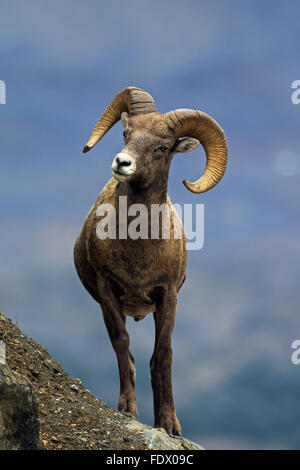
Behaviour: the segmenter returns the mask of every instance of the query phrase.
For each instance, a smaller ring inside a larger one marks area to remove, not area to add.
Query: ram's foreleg
[[[171,339],[176,315],[177,297],[177,288],[164,288],[156,301],[156,312],[154,313],[155,325],[155,345],[150,364],[151,372],[151,379],[153,391],[154,403],[155,427],[162,427],[170,434],[181,435],[181,430],[180,425],[176,415],[172,389],[172,356]]]
[[[114,290],[113,281],[100,275],[97,279],[98,290],[103,317],[111,342],[116,354],[118,363],[120,379],[120,393],[118,405],[118,409],[132,413],[137,415],[136,399],[134,390],[135,384],[135,373],[134,360],[129,350],[129,336],[126,327],[126,322],[122,307]]]

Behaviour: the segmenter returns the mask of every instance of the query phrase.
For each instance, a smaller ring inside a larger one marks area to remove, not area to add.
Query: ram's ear
[[[199,140],[195,138],[188,137],[180,140],[175,144],[174,153],[182,153],[191,151],[198,147],[200,145],[200,141]]]
[[[130,115],[126,112],[123,112],[121,115],[121,121],[123,125],[124,128],[126,128],[128,124],[129,116]]]

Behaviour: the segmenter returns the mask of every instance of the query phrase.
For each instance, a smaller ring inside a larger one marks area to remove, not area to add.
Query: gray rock
[[[103,447],[107,448],[110,446],[108,444],[100,440],[98,440],[97,443],[101,445]]]
[[[169,435],[167,433],[164,429],[160,428],[153,428],[147,425],[141,423],[133,420],[126,425],[126,426],[129,431],[139,432],[143,437],[144,442],[146,446],[146,450],[205,450],[200,445],[189,440],[185,438]]]
[[[43,448],[39,436],[39,424],[37,416],[37,411],[38,407],[36,398],[34,392],[30,383],[18,374],[10,370],[8,366],[4,364],[0,364],[0,450],[30,450]]]

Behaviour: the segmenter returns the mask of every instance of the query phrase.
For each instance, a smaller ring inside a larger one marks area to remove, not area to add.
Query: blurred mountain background
[[[106,332],[99,307],[81,285],[73,265],[73,246],[84,219],[106,181],[111,177],[111,161],[123,145],[121,124],[116,125],[93,151],[83,156],[81,151],[96,121],[115,94],[127,86],[139,86],[153,95],[159,113],[178,108],[201,109],[215,118],[225,130],[229,144],[229,164],[225,177],[215,189],[202,195],[190,194],[181,183],[182,179],[195,180],[204,169],[203,150],[175,156],[170,173],[169,194],[174,203],[205,204],[205,243],[202,250],[189,252],[187,280],[180,294],[174,337],[174,388],[177,410],[185,436],[209,449],[299,448],[300,422],[300,368],[291,363],[291,342],[300,338],[299,242],[300,226],[300,173],[299,138],[300,105],[291,104],[292,82],[300,78],[299,50],[300,2],[218,0],[208,1],[119,1],[108,2],[70,0],[46,2],[2,0],[0,10],[0,79],[6,82],[7,105],[0,105],[0,147],[1,169],[0,202],[0,308],[27,334],[43,344],[71,375],[82,379],[85,386],[111,406],[117,406],[119,385],[116,360]],[[137,398],[141,420],[153,425],[152,394],[149,376],[149,364],[154,342],[153,318],[149,316],[139,324],[128,319],[132,348],[137,364]]]

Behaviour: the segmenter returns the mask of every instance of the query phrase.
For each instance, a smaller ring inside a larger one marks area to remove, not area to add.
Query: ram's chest
[[[92,238],[88,249],[90,260],[95,267],[106,270],[114,275],[117,279],[121,279],[125,284],[138,286],[155,283],[159,283],[161,279],[165,280],[176,281],[179,275],[181,270],[183,247],[182,240],[145,240],[141,239],[133,240],[129,239],[125,240],[116,240],[107,238],[103,240]]]
[[[140,237],[136,237],[137,232],[131,233],[130,228],[131,218],[127,217],[128,230],[120,236],[119,214],[112,211],[108,218],[101,218],[96,205],[90,214],[88,224],[87,248],[89,261],[93,266],[95,270],[107,271],[126,285],[135,287],[149,285],[156,285],[162,278],[164,282],[176,282],[180,278],[185,260],[185,238],[181,222],[170,201],[167,202],[171,208],[170,215],[169,232],[165,232],[168,238],[162,238],[162,227],[161,223],[157,236],[153,238],[151,232],[153,228],[149,210],[148,230]]]

